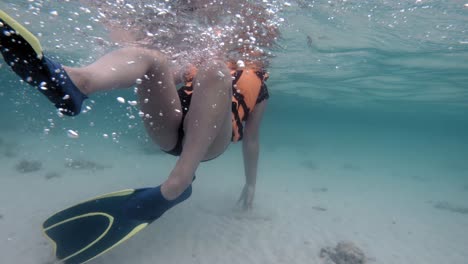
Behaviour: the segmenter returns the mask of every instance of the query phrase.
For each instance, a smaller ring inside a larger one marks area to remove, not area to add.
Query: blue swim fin
[[[59,111],[66,115],[73,116],[79,114],[81,110],[82,102],[88,97],[77,88],[63,68],[62,65],[44,56],[39,40],[30,32],[6,13],[0,10],[0,50],[6,63],[11,67],[14,72],[26,82],[35,87],[51,101]]]
[[[46,220],[43,225],[43,232],[53,244],[56,257],[65,264],[79,264],[84,263],[105,253],[133,236],[157,219],[173,206],[189,198],[192,192],[191,184],[177,199],[169,201],[162,196],[160,186],[154,188],[132,189],[115,192],[97,197],[71,207],[55,214]]]

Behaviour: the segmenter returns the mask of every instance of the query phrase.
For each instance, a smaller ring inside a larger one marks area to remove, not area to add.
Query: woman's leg
[[[142,111],[149,116],[144,118],[146,128],[151,138],[165,150],[169,150],[177,144],[178,130],[182,118],[181,107],[171,72],[165,59],[159,52],[143,49],[130,48],[115,51],[103,57],[94,63],[84,68],[66,68],[67,73],[80,90],[86,94],[113,89],[125,88],[134,85],[137,79],[141,78],[142,82],[138,89]],[[222,61],[215,61],[201,67],[194,81],[194,90],[189,111],[186,116],[184,124],[185,136],[182,153],[169,177],[163,184],[161,190],[164,197],[170,200],[177,198],[192,182],[195,171],[202,160],[216,157],[224,151],[230,142],[232,130],[231,124],[232,84],[230,72]]]
[[[230,142],[232,134],[231,112],[232,96],[232,80],[229,71],[224,63],[220,61],[215,61],[201,67],[193,82],[194,90],[189,110],[184,122],[185,138],[183,145],[183,150],[181,155],[169,177],[163,184],[161,190],[164,196],[168,199],[173,199],[177,197],[190,185],[195,171],[202,160],[214,158],[224,152]]]
[[[97,92],[125,88],[138,84],[138,93],[140,108],[145,115],[143,119],[145,126],[150,137],[164,150],[170,150],[176,145],[178,136],[177,132],[182,119],[182,114],[181,107],[177,92],[168,63],[164,55],[157,51],[140,48],[124,48],[112,52],[102,57],[90,65],[82,68],[76,68],[64,67],[68,74],[80,91],[87,95]]]

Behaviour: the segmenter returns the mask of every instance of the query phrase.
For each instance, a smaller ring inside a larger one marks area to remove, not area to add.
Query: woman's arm
[[[238,203],[242,203],[242,207],[247,210],[252,208],[252,204],[255,192],[255,188],[257,176],[258,161],[259,155],[259,130],[261,121],[267,104],[267,99],[257,104],[253,112],[250,114],[245,126],[244,132],[243,143],[243,150],[244,166],[246,181],[245,185]]]

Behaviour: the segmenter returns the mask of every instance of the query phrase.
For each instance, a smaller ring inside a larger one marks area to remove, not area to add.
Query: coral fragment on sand
[[[312,206],[312,209],[319,211],[323,211],[321,212],[326,211],[327,211],[327,209],[323,207],[319,206]]]
[[[49,180],[55,178],[59,178],[62,176],[59,173],[55,172],[48,172],[45,176],[46,179]]]
[[[82,160],[68,159],[65,164],[66,167],[76,170],[91,170],[93,171],[98,170],[102,170],[106,168],[106,166],[99,164],[95,162],[86,160]]]
[[[449,203],[445,201],[441,202],[438,202],[434,204],[434,207],[438,209],[452,212],[457,213],[464,214],[468,214],[468,207],[457,206]]]
[[[328,192],[328,188],[324,187],[320,187],[322,188],[313,188],[312,187],[311,192],[317,193],[324,192]]]
[[[39,161],[31,161],[23,159],[16,165],[16,170],[21,173],[29,173],[33,172],[38,171],[42,168],[42,163]]]
[[[323,261],[323,263],[330,264],[362,264],[366,263],[366,257],[363,251],[354,244],[354,243],[346,241],[340,241],[335,248],[329,247],[322,248],[320,251],[320,257]]]

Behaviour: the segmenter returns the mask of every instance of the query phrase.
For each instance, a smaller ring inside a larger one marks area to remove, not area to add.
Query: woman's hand
[[[247,211],[252,209],[252,206],[255,193],[255,186],[253,185],[245,184],[237,204],[242,207],[243,210]]]

